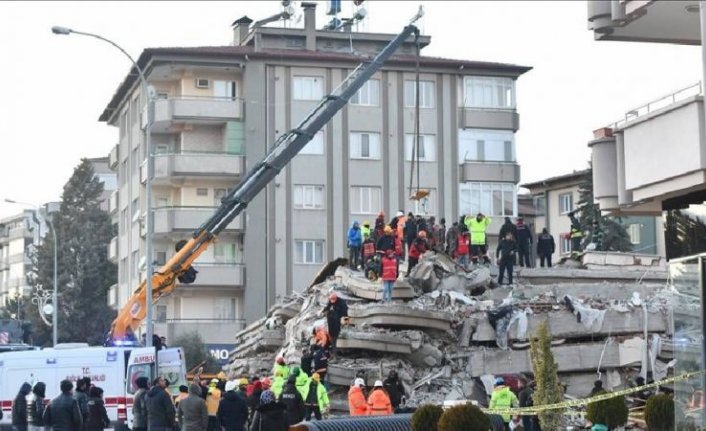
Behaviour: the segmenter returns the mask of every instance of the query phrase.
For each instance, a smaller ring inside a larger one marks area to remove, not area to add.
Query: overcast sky
[[[89,37],[52,35],[52,24],[100,34],[119,43],[136,59],[146,47],[228,45],[232,39],[231,22],[245,14],[257,21],[280,11],[279,1],[189,2],[0,2],[0,149],[0,201],[7,198],[39,204],[60,198],[63,186],[82,157],[105,157],[118,140],[118,130],[96,121],[130,67],[127,58],[111,46]],[[367,1],[369,12],[367,31],[398,33],[422,3],[427,12],[421,26],[424,34],[432,35],[432,43],[422,51],[424,55],[519,64],[535,68],[517,81],[517,102],[521,127],[516,137],[518,158],[522,171],[522,183],[586,168],[590,155],[587,145],[593,130],[621,118],[626,111],[701,80],[700,47],[622,42],[596,42],[587,27],[585,1],[548,2],[404,1]],[[19,212],[18,206],[0,202],[0,218]],[[317,27],[324,25],[325,2],[319,1]],[[352,7],[344,0],[344,13]]]

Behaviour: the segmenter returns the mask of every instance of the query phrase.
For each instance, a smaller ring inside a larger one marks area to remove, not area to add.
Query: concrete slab
[[[644,282],[666,282],[668,275],[667,271],[658,267],[649,267],[640,271],[618,270],[613,267],[599,271],[576,268],[567,268],[554,267],[550,268],[523,268],[518,271],[518,279],[525,282],[533,284],[578,283],[592,283],[605,281],[610,282],[627,282],[641,280]]]
[[[384,327],[402,327],[421,328],[445,330],[449,329],[454,316],[450,313],[419,309],[400,304],[394,304],[384,305],[376,304],[349,308],[349,315],[351,324],[358,326],[365,325]]]
[[[413,340],[408,339],[394,333],[365,332],[361,331],[343,330],[339,336],[337,343],[337,349],[360,349],[392,353],[411,354],[413,350]],[[421,341],[421,332],[419,335],[419,341]]]

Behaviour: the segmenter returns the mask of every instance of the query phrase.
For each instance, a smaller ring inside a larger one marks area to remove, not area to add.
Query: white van
[[[135,380],[145,375],[151,383],[154,376],[161,375],[170,381],[170,393],[177,396],[179,385],[186,385],[186,374],[184,354],[182,348],[171,348],[158,351],[156,371],[154,348],[140,347],[88,347],[84,344],[70,344],[42,350],[0,353],[0,403],[3,413],[3,418],[0,422],[0,431],[11,430],[11,406],[22,384],[26,382],[32,385],[40,381],[46,383],[46,397],[49,401],[60,394],[59,386],[61,381],[67,379],[75,383],[78,378],[90,377],[92,384],[102,388],[107,413],[115,430],[127,430],[132,424],[132,413],[133,395],[136,391]]]

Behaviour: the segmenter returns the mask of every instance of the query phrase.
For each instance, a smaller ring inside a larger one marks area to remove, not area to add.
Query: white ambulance
[[[179,385],[186,385],[186,372],[184,354],[182,348],[171,348],[158,351],[156,362],[154,348],[140,347],[88,347],[85,343],[59,345],[55,348],[40,350],[0,353],[0,403],[4,417],[0,422],[0,431],[11,430],[11,410],[12,402],[24,382],[34,384],[41,381],[46,384],[46,397],[49,401],[60,394],[59,386],[61,381],[67,379],[75,383],[78,378],[90,377],[92,384],[102,388],[106,408],[114,430],[127,430],[132,424],[132,412],[133,396],[137,389],[135,383],[136,379],[143,376],[148,377],[150,382],[158,375],[165,377],[170,383],[169,392],[176,397]]]

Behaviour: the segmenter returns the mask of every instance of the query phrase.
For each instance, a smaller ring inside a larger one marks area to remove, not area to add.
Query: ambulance
[[[176,397],[178,393],[178,386],[186,384],[186,367],[184,353],[181,348],[169,348],[155,352],[155,348],[141,347],[89,347],[85,343],[58,344],[55,348],[39,350],[0,353],[0,405],[4,416],[0,423],[0,431],[11,430],[11,411],[12,403],[23,383],[26,382],[32,385],[40,381],[46,383],[46,394],[47,402],[60,394],[59,384],[63,380],[69,380],[75,383],[80,378],[89,377],[92,384],[103,389],[105,406],[113,428],[117,431],[124,431],[132,428],[132,411],[133,397],[137,389],[135,382],[138,377],[148,377],[150,382],[157,376],[164,376],[170,383],[169,392]]]

